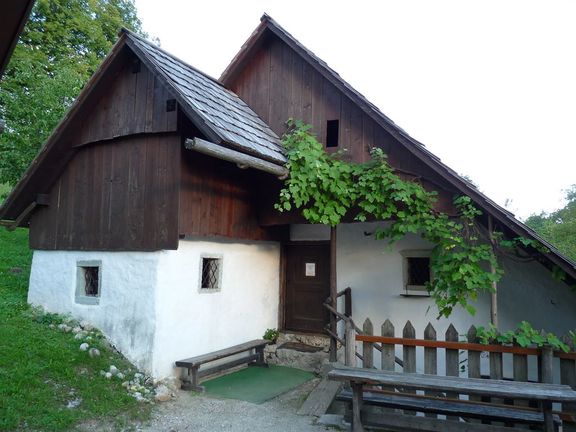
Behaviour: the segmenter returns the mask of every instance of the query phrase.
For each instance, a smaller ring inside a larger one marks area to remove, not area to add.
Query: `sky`
[[[470,177],[485,194],[523,219],[534,213],[550,212],[565,205],[563,191],[576,182],[576,47],[576,1],[486,0],[479,1],[453,0],[342,1],[306,0],[274,1],[252,0],[228,1],[134,0],[145,32],[159,39],[163,48],[208,74],[217,78],[257,26],[264,11],[337,72],[402,128],[459,173]]]

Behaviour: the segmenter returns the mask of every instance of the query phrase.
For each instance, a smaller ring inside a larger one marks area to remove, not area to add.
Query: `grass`
[[[121,381],[117,379],[108,380],[100,375],[100,370],[107,370],[112,363],[123,371],[134,368],[124,359],[100,341],[99,347],[102,356],[91,358],[86,351],[79,351],[80,340],[74,340],[74,335],[49,327],[50,323],[58,323],[63,318],[52,314],[35,315],[26,300],[31,261],[31,252],[28,247],[28,230],[21,229],[11,232],[0,229],[0,431],[21,430],[54,431],[74,429],[81,422],[96,419],[109,422],[123,428],[130,420],[147,418],[151,409],[149,404],[138,402],[121,386]],[[76,408],[68,408],[69,401],[81,401]]]

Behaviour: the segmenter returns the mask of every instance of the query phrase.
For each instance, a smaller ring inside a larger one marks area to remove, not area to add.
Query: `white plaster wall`
[[[390,319],[396,328],[396,335],[400,336],[405,323],[409,319],[416,329],[418,338],[422,338],[425,327],[430,321],[442,339],[449,324],[453,323],[460,334],[465,334],[472,324],[486,326],[490,319],[490,308],[489,295],[482,295],[475,304],[477,312],[473,317],[461,308],[456,308],[449,319],[437,319],[437,308],[429,297],[403,297],[402,250],[419,249],[429,249],[431,245],[417,236],[410,235],[390,246],[384,241],[375,239],[371,234],[380,225],[376,223],[339,224],[337,234],[337,269],[338,291],[351,286],[353,302],[353,319],[360,327],[367,317],[371,318],[376,334],[386,318]],[[519,263],[509,259],[502,259],[502,265],[506,273],[500,283],[498,296],[500,325],[502,330],[513,328],[522,320],[528,320],[534,327],[561,334],[576,327],[576,296],[567,285],[552,278],[551,273],[538,263]],[[291,240],[329,240],[329,232],[326,227],[309,225],[292,225],[291,230]],[[443,368],[443,361],[439,357],[439,368]]]
[[[154,333],[156,325],[155,316],[154,292],[156,284],[159,252],[90,252],[68,251],[46,251],[36,250],[33,255],[28,298],[29,303],[44,307],[47,311],[68,314],[81,320],[87,320],[101,330],[124,355],[144,371],[151,372],[153,352]],[[77,304],[75,300],[77,261],[98,260],[102,262],[100,275],[101,281],[101,293],[98,305]]]
[[[153,371],[154,376],[161,377],[179,373],[173,365],[175,361],[216,350],[257,338],[261,338],[267,328],[276,328],[278,324],[279,286],[279,263],[280,247],[278,243],[266,242],[234,242],[217,239],[187,238],[180,241],[178,250],[162,252],[160,257],[158,287],[156,299],[157,325]],[[202,254],[212,254],[222,256],[222,290],[215,292],[200,292],[199,287]]]

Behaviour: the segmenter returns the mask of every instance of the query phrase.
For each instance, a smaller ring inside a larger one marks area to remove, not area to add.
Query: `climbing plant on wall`
[[[337,226],[345,217],[361,222],[368,220],[390,221],[376,232],[376,239],[387,239],[392,243],[410,233],[417,234],[435,244],[431,257],[431,269],[435,278],[428,284],[428,289],[438,308],[440,316],[448,317],[456,306],[461,306],[472,314],[476,313],[472,303],[482,291],[492,291],[492,281],[498,281],[502,275],[491,245],[480,240],[475,220],[481,213],[467,196],[458,196],[454,202],[460,216],[456,219],[435,210],[436,193],[427,191],[416,181],[404,180],[395,173],[381,149],[372,149],[370,161],[364,164],[351,163],[342,159],[341,153],[327,154],[322,145],[309,131],[310,127],[298,121],[289,120],[289,132],[282,138],[286,148],[290,175],[280,193],[279,201],[275,207],[280,211],[288,211],[293,208],[300,209],[309,223]],[[491,266],[497,270],[493,273],[485,270]]]

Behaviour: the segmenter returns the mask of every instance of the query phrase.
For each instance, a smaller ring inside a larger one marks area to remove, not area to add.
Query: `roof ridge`
[[[191,69],[228,91],[230,91],[222,82],[185,61],[155,44],[151,41],[136,33],[124,27],[122,27],[119,33],[121,37],[124,33],[127,37],[136,39],[139,41],[160,52],[174,60]]]

